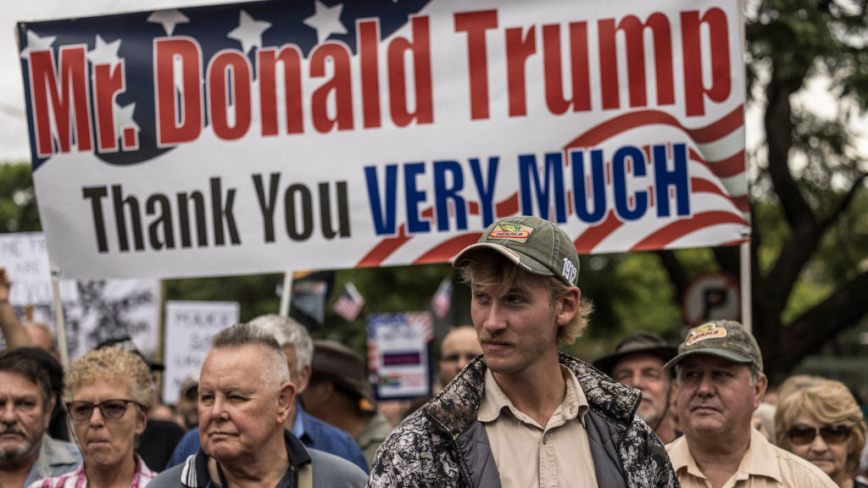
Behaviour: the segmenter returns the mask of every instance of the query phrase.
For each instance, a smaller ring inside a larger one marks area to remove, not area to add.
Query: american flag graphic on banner
[[[496,219],[530,214],[555,222],[571,236],[580,254],[730,245],[750,240],[750,221],[745,161],[743,18],[738,0],[679,0],[599,2],[591,0],[475,0],[471,3],[442,0],[274,0],[22,23],[17,28],[36,192],[50,255],[63,278],[180,277],[264,273],[287,269],[338,269],[448,262]]]
[[[344,290],[333,306],[333,310],[344,319],[351,322],[357,318],[365,303],[365,301],[352,282],[347,282]]]
[[[431,300],[431,306],[437,318],[442,320],[448,313],[451,306],[452,284],[450,279],[447,278],[442,281]]]

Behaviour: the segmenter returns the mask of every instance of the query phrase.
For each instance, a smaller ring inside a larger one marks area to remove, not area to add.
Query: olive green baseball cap
[[[674,366],[687,356],[699,354],[714,355],[738,363],[750,364],[756,367],[759,371],[763,371],[763,363],[761,353],[758,345],[751,333],[747,331],[741,323],[730,320],[719,320],[709,322],[694,328],[690,329],[684,341],[679,345],[678,355],[669,361],[663,368],[668,369]]]
[[[542,276],[554,276],[568,286],[576,286],[579,272],[579,260],[575,245],[566,232],[550,221],[534,216],[517,216],[507,218],[494,222],[483,233],[478,242],[463,249],[453,260],[453,267],[462,268],[466,266],[470,256],[480,251],[493,251],[501,254],[514,263],[531,273]]]

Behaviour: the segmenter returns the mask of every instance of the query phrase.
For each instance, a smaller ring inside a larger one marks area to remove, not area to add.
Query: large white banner
[[[63,308],[69,357],[74,360],[108,339],[129,336],[138,349],[147,357],[152,358],[157,348],[160,319],[159,314],[161,299],[160,281],[155,279],[119,279],[115,280],[59,280],[61,304]],[[23,322],[26,307],[32,307],[33,321],[47,324],[51,329],[56,330],[51,277],[45,236],[41,233],[0,234],[0,266],[5,267],[10,278],[13,282],[10,292],[10,302]]]
[[[747,240],[749,228],[744,156],[744,81],[742,23],[738,0],[578,1],[425,0],[330,2],[303,0],[263,2],[18,24],[37,195],[50,253],[64,275],[72,277],[175,277],[446,262],[496,218],[530,213],[557,222],[573,237],[580,253],[591,253],[733,244]]]
[[[209,350],[211,337],[221,330],[239,323],[240,305],[234,302],[167,301],[165,315],[166,333],[164,343],[164,359],[163,402],[169,404],[177,404],[181,383],[189,376],[198,379],[202,365]]]

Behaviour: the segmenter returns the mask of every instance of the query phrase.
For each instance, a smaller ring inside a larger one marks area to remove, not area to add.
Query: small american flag
[[[351,322],[356,318],[365,304],[365,300],[351,282],[347,282],[344,290],[340,297],[333,305],[333,310],[344,319]]]
[[[442,320],[446,316],[450,309],[451,304],[452,282],[446,277],[441,283],[431,300],[431,306],[437,318]]]

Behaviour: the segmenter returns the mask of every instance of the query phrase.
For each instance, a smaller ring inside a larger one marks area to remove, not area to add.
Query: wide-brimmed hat
[[[566,232],[550,221],[534,216],[517,216],[507,218],[494,222],[483,233],[478,242],[463,249],[453,260],[453,267],[458,268],[466,267],[469,256],[482,251],[496,251],[531,273],[543,276],[555,276],[568,286],[576,286],[579,272],[579,260],[575,245]]]
[[[368,401],[370,409],[375,407],[375,401],[371,387],[367,380],[365,362],[363,358],[347,347],[334,341],[324,340],[315,340],[314,345],[314,350],[311,363],[312,379],[317,379],[331,381],[351,392]]]
[[[637,331],[629,335],[619,342],[612,354],[600,358],[593,362],[594,366],[610,376],[615,365],[618,361],[629,355],[642,353],[647,354],[651,354],[660,358],[666,363],[676,356],[677,352],[677,348],[668,344],[663,338],[654,333],[646,331]]]
[[[666,370],[672,367],[688,356],[702,354],[717,356],[738,363],[750,364],[756,367],[759,371],[763,371],[763,362],[761,353],[758,345],[751,333],[747,331],[741,323],[730,320],[719,320],[706,323],[690,330],[678,350],[678,355],[665,365]]]

